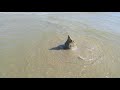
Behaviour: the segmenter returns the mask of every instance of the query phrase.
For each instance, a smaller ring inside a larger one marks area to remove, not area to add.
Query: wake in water
[[[67,40],[64,44],[60,45],[56,46],[58,47],[54,47],[48,50],[59,50],[62,52],[58,52],[58,54],[64,57],[65,55],[65,57],[69,57],[68,61],[67,59],[62,62],[65,62],[73,64],[77,61],[78,63],[78,61],[81,62],[81,61],[84,62],[84,65],[89,65],[93,64],[102,57],[101,53],[100,49],[101,51],[101,47],[100,43],[98,43],[96,39],[89,37],[85,37],[87,36],[82,37],[78,40],[76,41],[80,41],[78,43],[78,45],[71,39],[69,35],[68,36]],[[63,51],[60,50],[65,50]],[[67,53],[72,53],[70,54]]]

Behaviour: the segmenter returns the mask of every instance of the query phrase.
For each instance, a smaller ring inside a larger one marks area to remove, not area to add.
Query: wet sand
[[[68,77],[75,78],[99,78],[103,78],[120,77],[120,69],[119,71],[120,65],[120,30],[119,32],[120,26],[120,13],[91,13],[82,13],[84,12],[78,13],[41,13],[14,13],[9,13],[0,13],[0,77],[19,77],[17,78],[25,77],[29,78],[33,77],[49,78],[47,77],[55,78],[60,77],[70,78]],[[71,37],[77,44],[78,50],[65,50],[51,49],[63,44],[64,44],[67,39],[67,35],[70,35]]]

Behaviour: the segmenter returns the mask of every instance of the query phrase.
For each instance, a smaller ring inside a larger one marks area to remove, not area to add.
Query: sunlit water
[[[84,12],[79,13],[74,12],[66,13],[61,12],[57,13],[39,12],[19,13],[17,12],[11,13],[6,12],[2,13],[1,11],[0,16],[0,77],[38,77],[45,78],[49,77],[54,78],[59,77],[63,77],[67,78],[71,77],[76,78],[82,77],[94,78],[98,77],[99,78],[103,77],[107,78],[116,77],[120,77],[120,13],[116,12],[112,13],[112,12],[101,13],[103,12],[96,13],[98,12],[88,12],[90,13]],[[51,49],[64,44],[67,39],[68,34],[77,44],[78,49],[74,50]]]

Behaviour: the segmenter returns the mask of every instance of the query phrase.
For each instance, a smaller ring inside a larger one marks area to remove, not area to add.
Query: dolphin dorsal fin
[[[72,41],[69,35],[68,36],[68,41]]]
[[[70,36],[68,35],[69,40],[70,38]]]

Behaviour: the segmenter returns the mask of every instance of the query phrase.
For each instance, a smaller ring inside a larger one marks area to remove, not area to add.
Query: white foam
[[[73,47],[72,46],[71,50],[77,50],[77,46]]]

